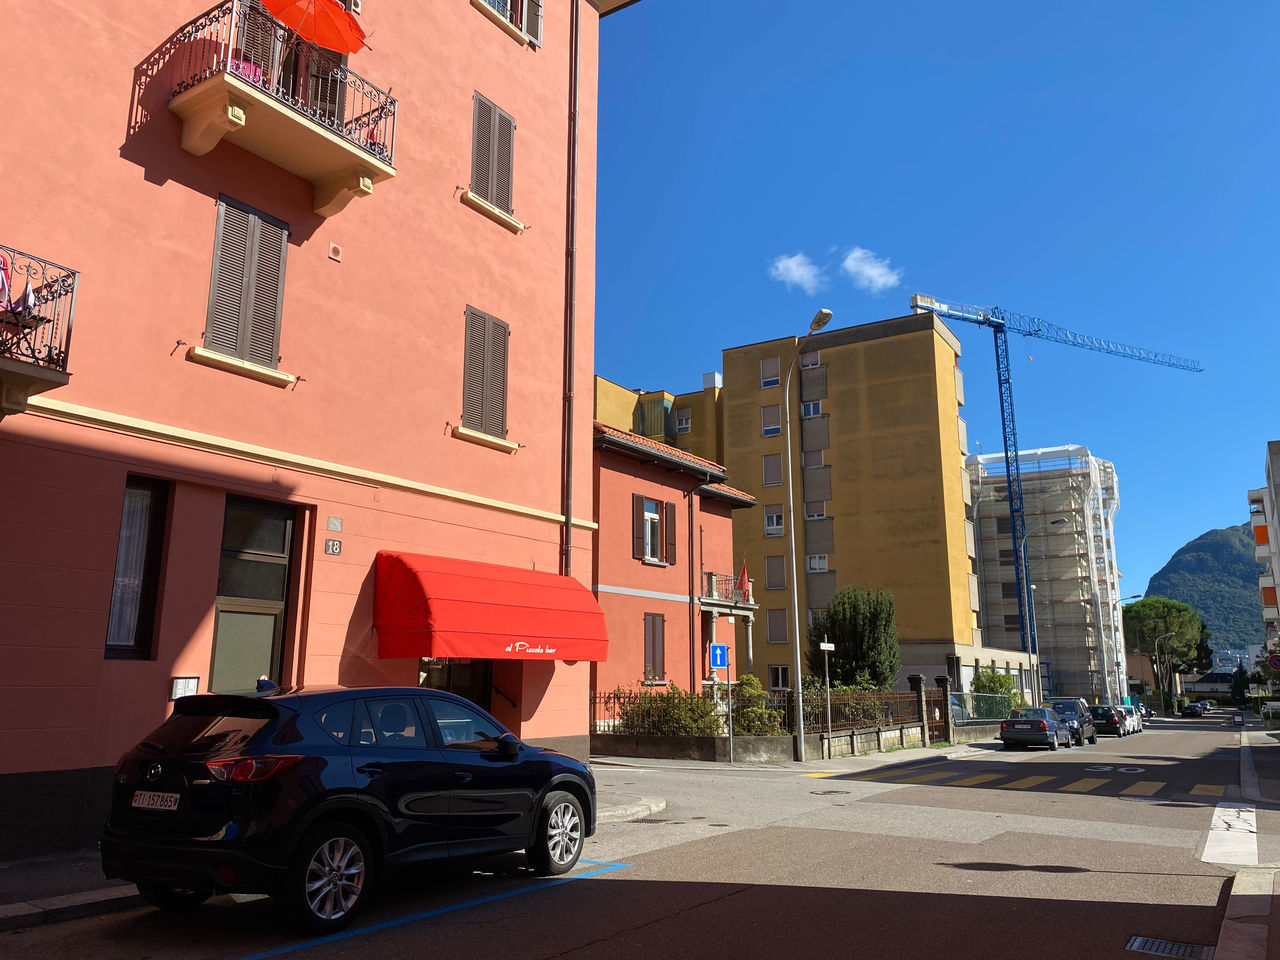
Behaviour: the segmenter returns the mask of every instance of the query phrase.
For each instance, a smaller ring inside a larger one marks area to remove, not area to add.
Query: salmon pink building
[[[2,166],[22,189],[0,192],[0,573],[0,820],[26,825],[0,838],[0,859],[81,847],[97,836],[115,758],[167,715],[171,699],[190,693],[248,691],[264,675],[282,686],[400,684],[441,686],[475,699],[525,739],[585,757],[592,664],[607,655],[604,617],[594,599],[592,440],[593,303],[598,23],[620,0],[366,0],[356,21],[369,43],[349,52],[324,48],[273,16],[278,0],[138,0],[87,5],[56,0],[7,10],[5,36],[23,38],[23,133],[0,140]]]

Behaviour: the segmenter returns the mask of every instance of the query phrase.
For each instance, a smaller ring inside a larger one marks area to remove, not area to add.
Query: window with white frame
[[[790,690],[790,669],[789,665],[769,665],[769,687],[771,691],[785,691]]]
[[[787,642],[787,613],[786,608],[772,609],[766,611],[766,642],[773,644],[783,644]]]
[[[821,416],[821,400],[816,401],[803,402],[801,406],[801,413],[802,419],[812,418]]]
[[[805,513],[806,519],[813,520],[824,519],[826,516],[826,501],[806,501],[805,506]]]
[[[761,425],[762,435],[767,437],[781,435],[781,409],[780,405],[761,406]]]
[[[775,387],[779,385],[780,381],[780,361],[778,357],[761,358],[760,365],[761,388]]]
[[[678,435],[683,434],[688,434],[691,429],[691,408],[676,409],[676,432]]]
[[[800,354],[799,361],[799,365],[801,369],[808,369],[820,366],[820,351],[807,351]]]
[[[814,450],[812,451],[804,451],[802,455],[802,464],[805,469],[809,468],[822,467],[824,464],[824,450]]]
[[[764,509],[764,537],[781,537],[784,533],[783,508],[779,503],[774,505],[766,505]]]
[[[818,573],[827,572],[828,568],[828,555],[808,555],[806,559],[806,568],[809,573]]]
[[[782,466],[781,453],[762,455],[762,486],[780,486],[782,482]]]
[[[765,588],[771,590],[786,589],[785,560],[784,556],[765,556]]]
[[[663,542],[661,535],[661,517],[659,502],[645,498],[644,503],[644,559],[652,561],[662,561]]]

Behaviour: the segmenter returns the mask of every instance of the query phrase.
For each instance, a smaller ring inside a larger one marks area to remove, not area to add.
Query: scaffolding
[[[1085,446],[1070,445],[1017,452],[1023,491],[1029,579],[1031,583],[1042,687],[1045,696],[1081,696],[1093,701],[1121,702],[1127,690],[1118,568],[1115,561],[1114,518],[1118,505],[1118,487],[1113,464],[1092,456]],[[966,461],[973,493],[969,514],[976,533],[974,571],[979,580],[981,625],[984,646],[1019,650],[1021,643],[1004,455],[1000,454],[970,455]]]

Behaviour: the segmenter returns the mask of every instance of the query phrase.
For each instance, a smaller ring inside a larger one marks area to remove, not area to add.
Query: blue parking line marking
[[[543,890],[551,887],[616,871],[631,866],[631,864],[584,860],[579,863],[594,865],[599,868],[574,875],[560,877],[517,890],[505,892],[415,914],[308,940],[262,952],[244,956],[238,960],[265,960],[318,946],[336,942],[461,910]]]

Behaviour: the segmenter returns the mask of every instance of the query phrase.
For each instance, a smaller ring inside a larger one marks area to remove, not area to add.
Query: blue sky
[[[721,364],[722,348],[802,332],[819,306],[834,310],[833,328],[907,314],[911,293],[1029,313],[1076,331],[1199,360],[1207,370],[1197,374],[1010,336],[1014,393],[1022,448],[1081,443],[1116,465],[1120,491],[1116,541],[1124,595],[1136,594],[1180,545],[1212,528],[1245,522],[1247,489],[1262,486],[1265,443],[1280,438],[1280,336],[1274,315],[1280,298],[1279,4],[1271,2],[900,3],[644,0],[601,21],[596,372],[629,387],[689,392]],[[970,450],[1000,451],[1001,436],[991,333],[959,322]]]

